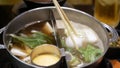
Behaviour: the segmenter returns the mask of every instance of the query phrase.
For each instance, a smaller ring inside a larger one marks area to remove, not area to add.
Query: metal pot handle
[[[111,42],[113,42],[117,41],[119,36],[117,31],[113,28],[110,26],[106,24],[102,23],[105,28],[112,34],[112,39],[111,37],[109,41]]]
[[[0,29],[0,33],[1,35],[4,30],[5,32],[6,27],[4,27]],[[0,49],[6,49],[4,45],[2,44],[0,44]]]
[[[5,32],[6,27],[4,27],[0,29],[0,35],[4,30]]]
[[[0,49],[6,49],[4,45],[2,44],[0,44]]]

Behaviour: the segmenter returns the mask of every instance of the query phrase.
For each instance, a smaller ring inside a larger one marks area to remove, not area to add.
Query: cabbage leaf
[[[31,48],[34,48],[39,45],[47,43],[52,44],[53,38],[41,32],[35,31],[37,32],[33,32],[33,34],[29,36],[18,36],[14,34],[10,34],[10,36],[12,36],[14,40],[16,40],[20,42],[25,45],[26,45]]]
[[[102,52],[102,50],[98,48],[91,44],[88,44],[87,46],[79,48],[79,50],[78,50],[82,55],[84,59],[85,62],[92,62],[96,60],[97,58],[101,56]]]

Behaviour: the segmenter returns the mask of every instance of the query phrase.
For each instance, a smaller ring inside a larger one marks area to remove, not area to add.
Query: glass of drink
[[[118,25],[119,21],[119,9],[120,9],[119,5],[118,0],[95,0],[95,4],[94,13],[95,18],[104,23],[105,23],[114,28]]]

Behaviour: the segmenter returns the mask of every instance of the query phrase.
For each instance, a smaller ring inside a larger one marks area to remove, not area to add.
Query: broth
[[[42,66],[49,66],[57,63],[60,59],[60,57],[53,54],[43,54],[41,55],[40,55],[34,58],[33,61],[35,64]]]
[[[10,40],[9,48],[10,50],[13,54],[14,55],[20,59],[28,63],[32,63],[29,61],[31,61],[29,56],[30,56],[31,53],[33,48],[35,48],[37,46],[44,44],[51,44],[55,45],[56,43],[54,39],[52,28],[50,24],[46,21],[41,21],[43,22],[39,21],[34,21],[36,22],[32,22],[29,24],[25,25],[25,27],[23,28],[15,34],[10,34],[11,37],[13,37],[11,41]]]
[[[93,62],[101,56],[104,51],[103,43],[102,42],[96,32],[94,31],[89,27],[85,25],[78,23],[72,22],[73,26],[74,26],[76,31],[78,32],[78,36],[72,35],[73,36],[75,41],[79,48],[78,50],[74,48],[74,46],[61,20],[57,20],[56,27],[57,25],[57,33],[61,42],[61,46],[58,47],[60,48],[64,48],[65,50],[66,55],[66,59],[68,63],[70,66],[71,67],[76,67],[85,65],[89,63]],[[30,59],[31,61],[30,57],[29,57],[32,50],[34,48],[39,45],[44,44],[52,44],[56,45],[55,42],[55,41],[54,37],[52,33],[53,33],[53,30],[50,24],[46,21],[42,22],[39,21],[35,22],[34,22],[31,24],[26,25],[24,29],[23,27],[22,31],[21,29],[17,34],[9,35],[13,37],[13,39],[11,43],[10,44],[10,51],[16,56],[23,61],[24,61],[31,64]],[[40,43],[41,37],[42,39],[43,40],[47,42],[44,42]],[[20,53],[19,55],[13,52],[15,52],[16,51]],[[27,44],[21,44],[21,42]],[[31,40],[33,39],[35,41],[30,41]],[[25,41],[20,41],[21,39]],[[18,36],[21,36],[19,39]],[[18,39],[16,42],[15,39]],[[38,45],[33,45],[33,44],[37,44]],[[28,40],[25,40],[26,38]],[[23,39],[24,37],[25,39]],[[27,42],[29,41],[29,43]],[[41,35],[43,36],[40,36]],[[30,46],[31,45],[33,46]]]
[[[71,23],[75,29],[78,34],[78,36],[73,35],[75,34],[72,35],[74,40],[75,40],[76,44],[78,45],[79,49],[76,49],[73,43],[72,44],[72,40],[69,39],[71,39],[66,30],[64,24],[63,25],[61,20],[59,20],[57,21],[57,25],[58,29],[57,27],[58,33],[59,35],[61,40],[62,46],[59,47],[65,48],[66,52],[66,59],[70,67],[71,68],[77,67],[78,68],[82,67],[83,65],[87,65],[89,63],[93,62],[99,58],[104,51],[104,47],[102,42],[101,40],[95,31],[94,31],[89,27],[85,25],[79,23],[73,22],[71,20]],[[98,51],[98,53],[96,53],[96,56],[92,56],[92,53],[95,53],[95,51]],[[94,60],[90,60],[93,59],[91,57],[95,58]],[[90,57],[91,59],[89,59]],[[96,50],[97,49],[99,50]],[[89,55],[86,55],[87,54]]]

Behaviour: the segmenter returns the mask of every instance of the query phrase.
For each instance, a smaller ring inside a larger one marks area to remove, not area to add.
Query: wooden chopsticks
[[[53,2],[59,14],[62,19],[65,26],[72,41],[76,49],[78,49],[78,46],[76,44],[71,32],[73,32],[76,36],[77,34],[77,33],[70,22],[70,21],[65,13],[61,8],[58,2],[56,1],[58,0],[53,0]]]

